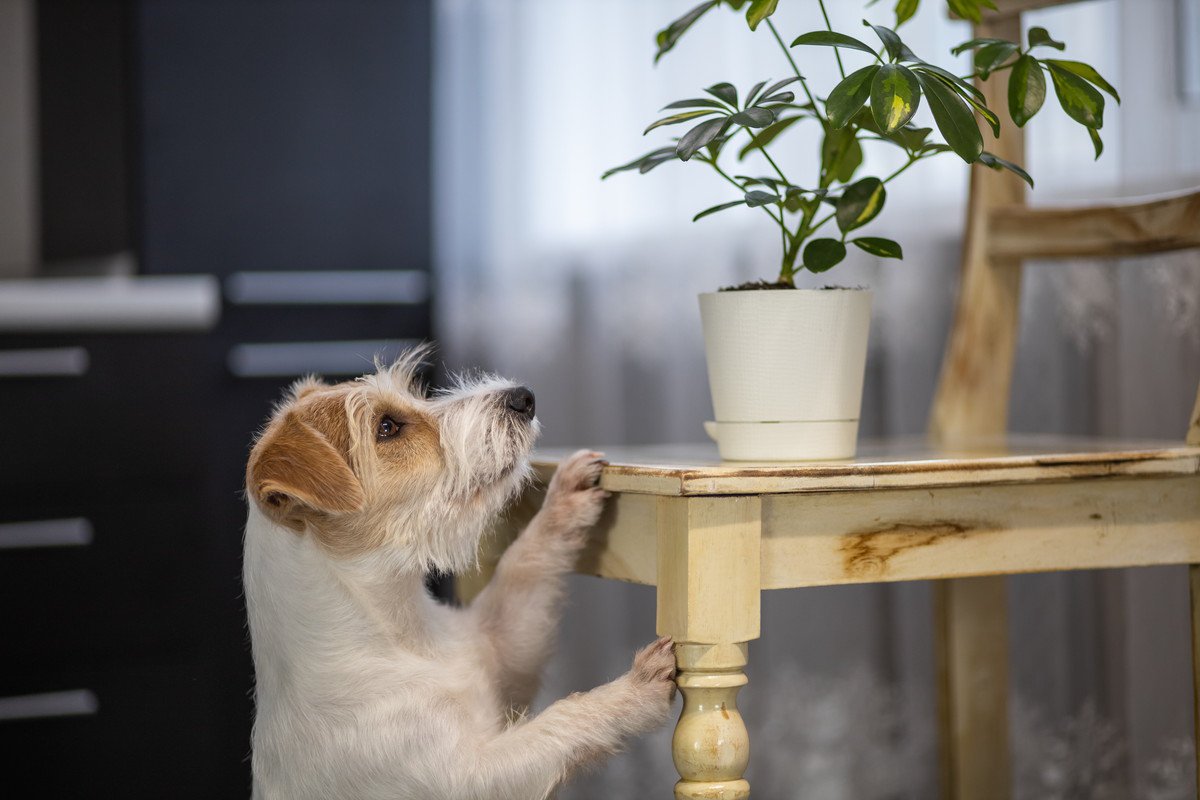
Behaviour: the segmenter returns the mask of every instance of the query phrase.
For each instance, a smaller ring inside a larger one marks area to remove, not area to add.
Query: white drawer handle
[[[225,281],[225,295],[231,303],[239,305],[394,305],[423,303],[429,299],[429,277],[426,272],[414,270],[346,271],[262,271],[233,273]]]
[[[0,697],[0,722],[33,719],[73,716],[87,716],[97,714],[99,709],[98,697],[91,691],[86,689],[64,691],[7,697]]]
[[[0,550],[55,547],[88,546],[93,540],[93,527],[90,521],[84,518],[68,518],[62,519],[42,520],[0,524]]]
[[[373,359],[378,357],[386,363],[398,357],[400,353],[416,344],[413,340],[360,340],[352,341],[297,342],[238,344],[232,347],[227,357],[228,368],[235,376],[243,378],[279,378],[296,377],[308,374],[350,376],[373,371]]]
[[[0,351],[0,378],[71,377],[78,377],[87,374],[90,361],[88,351],[81,347],[64,347],[56,348],[16,349]]]

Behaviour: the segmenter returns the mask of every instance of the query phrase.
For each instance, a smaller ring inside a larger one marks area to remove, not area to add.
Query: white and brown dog
[[[473,565],[481,532],[528,478],[528,455],[538,429],[530,390],[493,378],[460,382],[454,390],[429,398],[413,384],[417,352],[372,375],[333,386],[309,378],[294,385],[253,448],[247,470],[249,517],[245,537],[244,579],[257,681],[252,763],[257,800],[320,798],[531,800],[546,797],[572,772],[617,750],[627,739],[665,723],[673,695],[674,660],[670,640],[660,640],[636,654],[631,672],[594,690],[561,699],[530,719],[525,716],[552,646],[568,573],[606,496],[596,485],[601,465],[597,452],[579,452],[564,463],[552,479],[543,507],[501,561],[488,588],[465,610],[440,605],[424,591],[427,571],[458,572]]]

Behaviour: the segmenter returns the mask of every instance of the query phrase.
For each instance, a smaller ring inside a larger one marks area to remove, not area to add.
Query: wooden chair
[[[719,462],[712,448],[611,449],[601,484],[614,495],[578,571],[657,587],[657,630],[675,638],[684,705],[672,744],[680,777],[676,798],[745,798],[750,789],[742,777],[749,755],[748,735],[735,706],[751,641],[759,636],[759,597],[762,589],[934,579],[944,799],[1009,798],[1012,784],[1006,706],[1008,691],[1005,574],[1189,563],[1192,595],[1193,674],[1200,656],[1200,391],[1184,442],[1162,444],[1004,437],[1017,327],[1022,262],[1031,258],[1114,257],[1200,247],[1200,192],[1127,205],[1058,209],[1026,207],[1024,185],[1008,174],[972,169],[961,285],[955,319],[931,416],[929,440],[866,444],[851,462],[756,466]],[[539,504],[541,489],[534,487],[481,557],[482,571],[459,579],[459,594],[468,601],[482,586],[509,539]],[[974,35],[1020,40],[1022,11],[1070,0],[999,0]],[[1024,136],[1010,126],[992,150],[1005,159],[1024,162]],[[1005,104],[1004,81],[984,88],[994,108]],[[552,473],[558,457],[546,453],[536,464],[543,479]]]

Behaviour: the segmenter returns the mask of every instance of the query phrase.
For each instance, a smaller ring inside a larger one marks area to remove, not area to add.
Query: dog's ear
[[[366,502],[362,486],[343,457],[321,433],[301,420],[295,412],[291,412],[255,446],[248,466],[247,487],[252,497],[268,515],[281,522],[295,518],[296,504],[321,512],[344,513],[360,510]]]

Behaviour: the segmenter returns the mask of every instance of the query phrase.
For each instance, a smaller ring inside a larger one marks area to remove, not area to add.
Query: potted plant
[[[798,460],[847,458],[855,452],[870,315],[871,292],[858,288],[796,289],[795,278],[799,272],[824,273],[845,260],[849,245],[881,258],[903,258],[900,243],[864,231],[885,207],[888,183],[917,164],[946,153],[967,163],[1014,173],[1033,187],[1033,180],[1024,169],[987,151],[979,120],[998,138],[1002,121],[973,82],[1007,76],[1007,117],[1022,127],[1042,108],[1050,82],[1063,110],[1088,131],[1097,159],[1104,148],[1100,137],[1106,92],[1119,102],[1118,93],[1091,65],[1055,57],[1066,46],[1042,28],[1031,28],[1024,43],[997,39],[971,39],[950,50],[955,55],[972,51],[974,71],[963,76],[916,55],[895,31],[914,14],[920,0],[897,0],[895,29],[863,22],[871,43],[831,28],[823,0],[817,0],[826,27],[785,40],[771,20],[779,0],[706,0],[657,33],[657,63],[699,19],[722,6],[744,14],[751,32],[763,25],[779,48],[792,74],[783,80],[759,82],[742,93],[728,81],[709,86],[702,96],[669,103],[645,132],[687,125],[673,142],[603,174],[604,179],[623,171],[646,173],[669,161],[700,163],[733,190],[731,200],[696,213],[694,221],[740,205],[766,215],[779,230],[780,256],[778,275],[699,296],[715,421],[705,425],[726,460]],[[820,125],[822,133],[811,182],[793,182],[770,154],[787,145],[789,129],[804,121]],[[826,93],[808,84],[793,55],[813,48],[831,48],[841,77]],[[904,164],[886,176],[861,175],[864,141],[899,148],[905,156]],[[982,8],[994,8],[990,0],[946,0],[952,13],[979,22]],[[912,119],[924,101],[937,128],[915,126]],[[729,165],[751,157],[762,161],[761,175]]]

